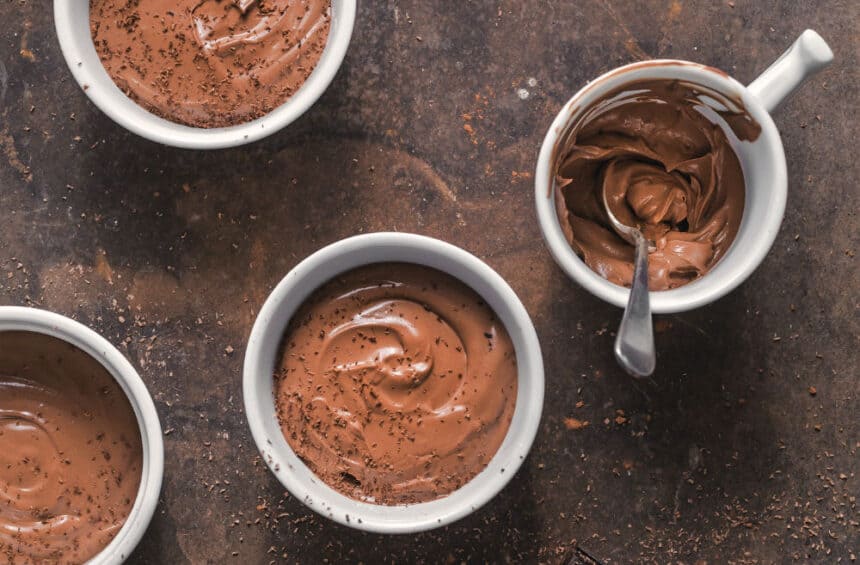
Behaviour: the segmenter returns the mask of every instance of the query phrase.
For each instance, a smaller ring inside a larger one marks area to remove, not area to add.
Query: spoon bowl
[[[628,302],[614,343],[614,353],[617,361],[630,375],[638,378],[649,377],[656,367],[656,352],[654,342],[648,283],[648,254],[655,249],[654,243],[648,240],[639,229],[621,223],[612,211],[604,188],[602,192],[602,201],[610,224],[618,235],[635,248],[634,273]]]

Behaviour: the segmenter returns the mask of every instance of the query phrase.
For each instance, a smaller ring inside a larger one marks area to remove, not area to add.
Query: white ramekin
[[[344,239],[315,252],[290,271],[272,292],[258,314],[249,339],[244,365],[243,390],[246,413],[254,439],[266,463],[292,495],[320,514],[344,525],[363,530],[382,533],[406,533],[422,531],[449,524],[472,512],[495,496],[514,475],[530,449],[539,425],[544,395],[544,371],[538,338],[526,309],[504,279],[478,258],[455,246],[429,237],[399,233],[373,233]],[[295,311],[314,290],[337,275],[354,268],[378,262],[408,262],[427,266],[449,273],[476,291],[493,309],[508,331],[514,344],[518,367],[518,390],[514,414],[509,430],[501,446],[486,468],[465,485],[444,498],[412,505],[386,506],[357,501],[340,494],[315,476],[288,445],[278,422],[274,399],[273,378],[279,349],[287,324]]]
[[[158,502],[164,473],[164,450],[161,426],[153,401],[144,383],[134,368],[124,356],[104,338],[82,324],[61,315],[32,308],[0,306],[0,346],[2,346],[2,332],[21,331],[38,333],[54,337],[70,344],[97,360],[113,377],[125,393],[136,415],[140,430],[143,450],[143,462],[140,484],[135,502],[122,528],[109,544],[98,554],[88,561],[88,565],[110,565],[121,563],[128,558],[148,528]]]
[[[201,150],[231,147],[253,142],[276,132],[293,122],[315,103],[332,81],[344,58],[352,35],[356,12],[356,0],[332,0],[332,17],[329,37],[319,62],[308,79],[294,95],[267,115],[244,124],[219,128],[200,128],[174,123],[149,112],[125,95],[115,84],[103,66],[93,44],[89,18],[89,0],[54,0],[54,19],[61,49],[75,79],[93,103],[117,123],[134,133],[156,142],[171,146]]]
[[[546,242],[554,259],[570,277],[594,295],[621,308],[628,303],[629,289],[610,282],[591,270],[574,251],[563,233],[555,203],[557,146],[584,112],[605,95],[630,82],[655,79],[682,80],[705,87],[731,100],[740,100],[747,111],[761,127],[761,134],[754,142],[738,141],[732,132],[726,131],[743,167],[746,186],[744,213],[736,238],[727,253],[705,276],[679,288],[649,293],[653,313],[672,313],[694,309],[718,299],[740,285],[761,263],[774,242],[784,215],[787,192],[787,173],[785,156],[779,133],[769,113],[810,75],[828,65],[833,56],[825,41],[813,30],[807,30],[778,60],[747,87],[720,71],[700,64],[674,60],[651,60],[627,65],[606,73],[587,85],[571,98],[554,120],[545,138],[539,155],[535,177],[537,216]]]

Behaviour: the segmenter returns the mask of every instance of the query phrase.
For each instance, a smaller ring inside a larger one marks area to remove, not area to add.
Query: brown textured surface
[[[858,166],[856,162],[859,12],[856,2],[708,2],[591,0],[580,2],[361,2],[354,40],[340,73],[319,103],[288,130],[247,148],[201,154],[161,147],[126,133],[95,109],[73,82],[60,54],[47,1],[18,0],[0,4],[0,150],[0,303],[40,305],[75,317],[123,348],[153,392],[166,434],[166,474],[161,505],[132,563],[264,563],[286,553],[286,561],[560,561],[575,544],[603,562],[725,560],[770,562],[810,557],[819,563],[860,557],[858,337]],[[343,236],[380,229],[410,230],[444,238],[479,255],[511,282],[535,320],[547,366],[545,415],[533,451],[514,481],[487,507],[447,529],[415,536],[389,537],[357,533],[319,518],[289,497],[257,458],[241,407],[242,347],[256,311],[273,285],[302,257]],[[613,67],[648,55],[687,58],[717,66],[748,82],[807,27],[818,29],[834,48],[838,60],[784,106],[776,118],[786,149],[791,184],[786,220],[769,257],[744,286],[709,308],[657,319],[660,366],[652,384],[633,384],[615,366],[609,349],[620,312],[575,287],[551,261],[534,220],[532,172],[540,141],[556,111],[585,81]]]

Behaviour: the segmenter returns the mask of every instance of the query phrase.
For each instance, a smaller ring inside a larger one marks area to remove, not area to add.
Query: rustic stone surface
[[[577,546],[601,562],[769,562],[793,559],[850,563],[860,552],[858,338],[858,232],[857,97],[860,11],[855,1],[709,2],[592,0],[581,2],[362,2],[351,48],[341,71],[319,103],[289,129],[249,147],[206,154],[157,146],[122,130],[92,106],[74,82],[60,54],[48,1],[8,0],[0,4],[0,203],[0,304],[34,305],[67,314],[100,331],[127,354],[151,390],[166,432],[166,477],[157,516],[130,563],[414,561],[562,562]],[[243,346],[258,308],[276,282],[303,257],[330,242],[355,233],[395,229],[442,237],[482,257],[511,283],[532,315],[543,345],[547,374],[545,414],[533,451],[512,483],[486,507],[451,527],[421,535],[390,537],[355,532],[318,517],[289,496],[259,460],[244,418],[241,397]],[[657,320],[660,367],[651,383],[632,383],[616,366],[609,351],[620,312],[577,288],[555,265],[544,247],[534,216],[532,174],[539,145],[553,115],[584,82],[617,65],[646,57],[683,57],[717,66],[748,83],[808,26],[819,30],[835,49],[837,61],[786,104],[776,116],[788,158],[790,193],[785,223],[769,257],[743,287],[712,306]]]

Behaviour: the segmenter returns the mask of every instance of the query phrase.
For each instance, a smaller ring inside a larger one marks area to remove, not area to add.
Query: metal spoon
[[[614,346],[615,357],[620,365],[631,375],[638,378],[650,376],[655,369],[656,358],[649,298],[648,275],[648,259],[649,247],[653,247],[640,230],[621,223],[610,209],[605,190],[602,194],[603,202],[611,226],[621,238],[635,247],[634,272],[629,299],[619,328]]]

